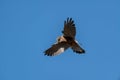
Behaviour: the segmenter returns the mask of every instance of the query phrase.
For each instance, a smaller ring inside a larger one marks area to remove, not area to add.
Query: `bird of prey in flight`
[[[54,56],[59,54],[65,51],[66,49],[70,48],[74,51],[72,52],[75,52],[79,54],[85,53],[85,50],[82,48],[80,46],[76,40],[75,41],[76,29],[73,19],[72,21],[72,18],[67,18],[66,22],[65,20],[64,23],[64,27],[63,32],[62,30],[63,35],[57,38],[57,42],[54,44],[48,49],[44,52],[46,54],[44,55],[50,56]]]

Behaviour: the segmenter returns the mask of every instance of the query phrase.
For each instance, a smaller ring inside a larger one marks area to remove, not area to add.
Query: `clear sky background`
[[[0,80],[120,80],[120,0],[58,0],[60,1],[54,0],[0,0]],[[45,56],[43,52],[48,48],[54,43],[55,43],[58,36],[62,35],[61,31],[63,30],[63,24],[67,17],[72,17],[75,21],[77,33],[76,38],[84,49],[86,50],[86,54],[79,55],[75,53],[70,49],[58,56],[51,57]]]

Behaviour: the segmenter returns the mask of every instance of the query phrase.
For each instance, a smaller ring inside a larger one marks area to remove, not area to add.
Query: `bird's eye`
[[[58,41],[60,41],[60,38],[58,38]]]

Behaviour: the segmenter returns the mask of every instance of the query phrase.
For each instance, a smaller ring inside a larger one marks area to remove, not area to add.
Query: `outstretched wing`
[[[63,52],[68,48],[69,48],[69,46],[67,42],[59,42],[61,43],[57,43],[53,45],[47,50],[45,51],[45,55],[49,56],[53,56],[59,54]]]
[[[74,42],[74,43],[71,47],[73,51],[80,54],[85,53],[85,50],[79,46],[80,45],[76,42]]]
[[[70,37],[74,39],[76,34],[76,30],[74,22],[71,17],[70,19],[68,18],[67,17],[67,21],[64,22],[64,30],[62,32],[65,37]]]

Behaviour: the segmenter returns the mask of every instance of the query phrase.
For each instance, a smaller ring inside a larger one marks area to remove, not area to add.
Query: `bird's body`
[[[67,17],[67,21],[64,22],[64,30],[62,31],[63,35],[57,38],[57,43],[53,44],[52,47],[51,47],[45,51],[45,55],[49,56],[53,56],[61,53],[65,51],[66,49],[71,48],[74,52],[78,53],[82,54],[80,53],[85,53],[85,50],[81,48],[76,40],[75,41],[76,30],[74,22],[71,17],[70,19],[68,18]]]

